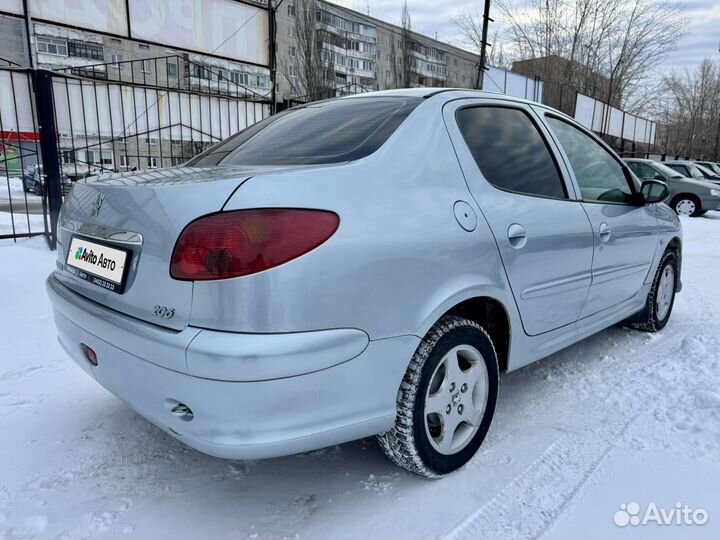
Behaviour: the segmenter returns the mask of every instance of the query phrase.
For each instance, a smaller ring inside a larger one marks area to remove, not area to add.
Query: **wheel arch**
[[[681,274],[682,264],[682,241],[680,237],[674,236],[667,244],[664,251],[670,251],[674,253],[676,258],[676,262],[677,270],[675,278],[676,291],[680,292],[682,288]]]
[[[508,369],[512,335],[511,330],[512,326],[511,317],[504,303],[495,297],[486,295],[478,295],[455,300],[446,305],[439,315],[434,315],[423,335],[438,321],[446,315],[454,315],[471,320],[482,326],[491,337],[496,350],[500,373],[504,372]]]

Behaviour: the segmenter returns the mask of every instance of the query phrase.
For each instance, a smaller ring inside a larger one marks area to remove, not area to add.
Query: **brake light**
[[[218,213],[201,218],[189,224],[180,235],[172,255],[170,274],[175,279],[196,281],[225,279],[249,275],[275,267],[305,254],[328,240],[338,228],[339,218],[334,212],[302,209],[252,209]]]

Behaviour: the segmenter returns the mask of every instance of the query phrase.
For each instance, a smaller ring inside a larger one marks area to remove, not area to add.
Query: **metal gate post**
[[[52,72],[45,70],[36,70],[34,74],[35,88],[35,97],[43,171],[43,175],[45,179],[45,190],[48,202],[50,215],[50,233],[49,244],[51,249],[55,250],[57,241],[58,218],[62,202],[61,177],[57,132],[55,120],[52,78]]]

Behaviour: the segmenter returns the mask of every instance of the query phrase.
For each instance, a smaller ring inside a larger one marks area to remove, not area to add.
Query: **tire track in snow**
[[[479,538],[510,539],[539,537],[552,526],[563,511],[574,500],[581,489],[604,459],[621,440],[637,415],[630,411],[623,418],[597,428],[565,433],[547,447],[539,457],[511,481],[498,493],[445,535],[445,540],[475,540]],[[646,344],[644,350],[631,362],[614,362],[613,369],[608,371],[608,384],[612,384],[622,393],[633,391],[639,378],[646,376],[644,372],[649,366],[658,367],[667,362],[669,358],[681,350],[686,336],[684,325],[678,325],[661,340],[653,340]]]

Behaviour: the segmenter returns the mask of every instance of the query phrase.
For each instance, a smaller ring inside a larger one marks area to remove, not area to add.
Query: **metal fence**
[[[171,56],[161,58],[70,68],[54,72],[0,65],[0,175],[4,189],[0,197],[0,240],[46,235],[50,245],[54,247],[56,222],[63,196],[75,181],[93,175],[177,166],[218,142],[270,115],[271,104],[264,95],[224,76],[222,71],[197,65],[183,57]]]

